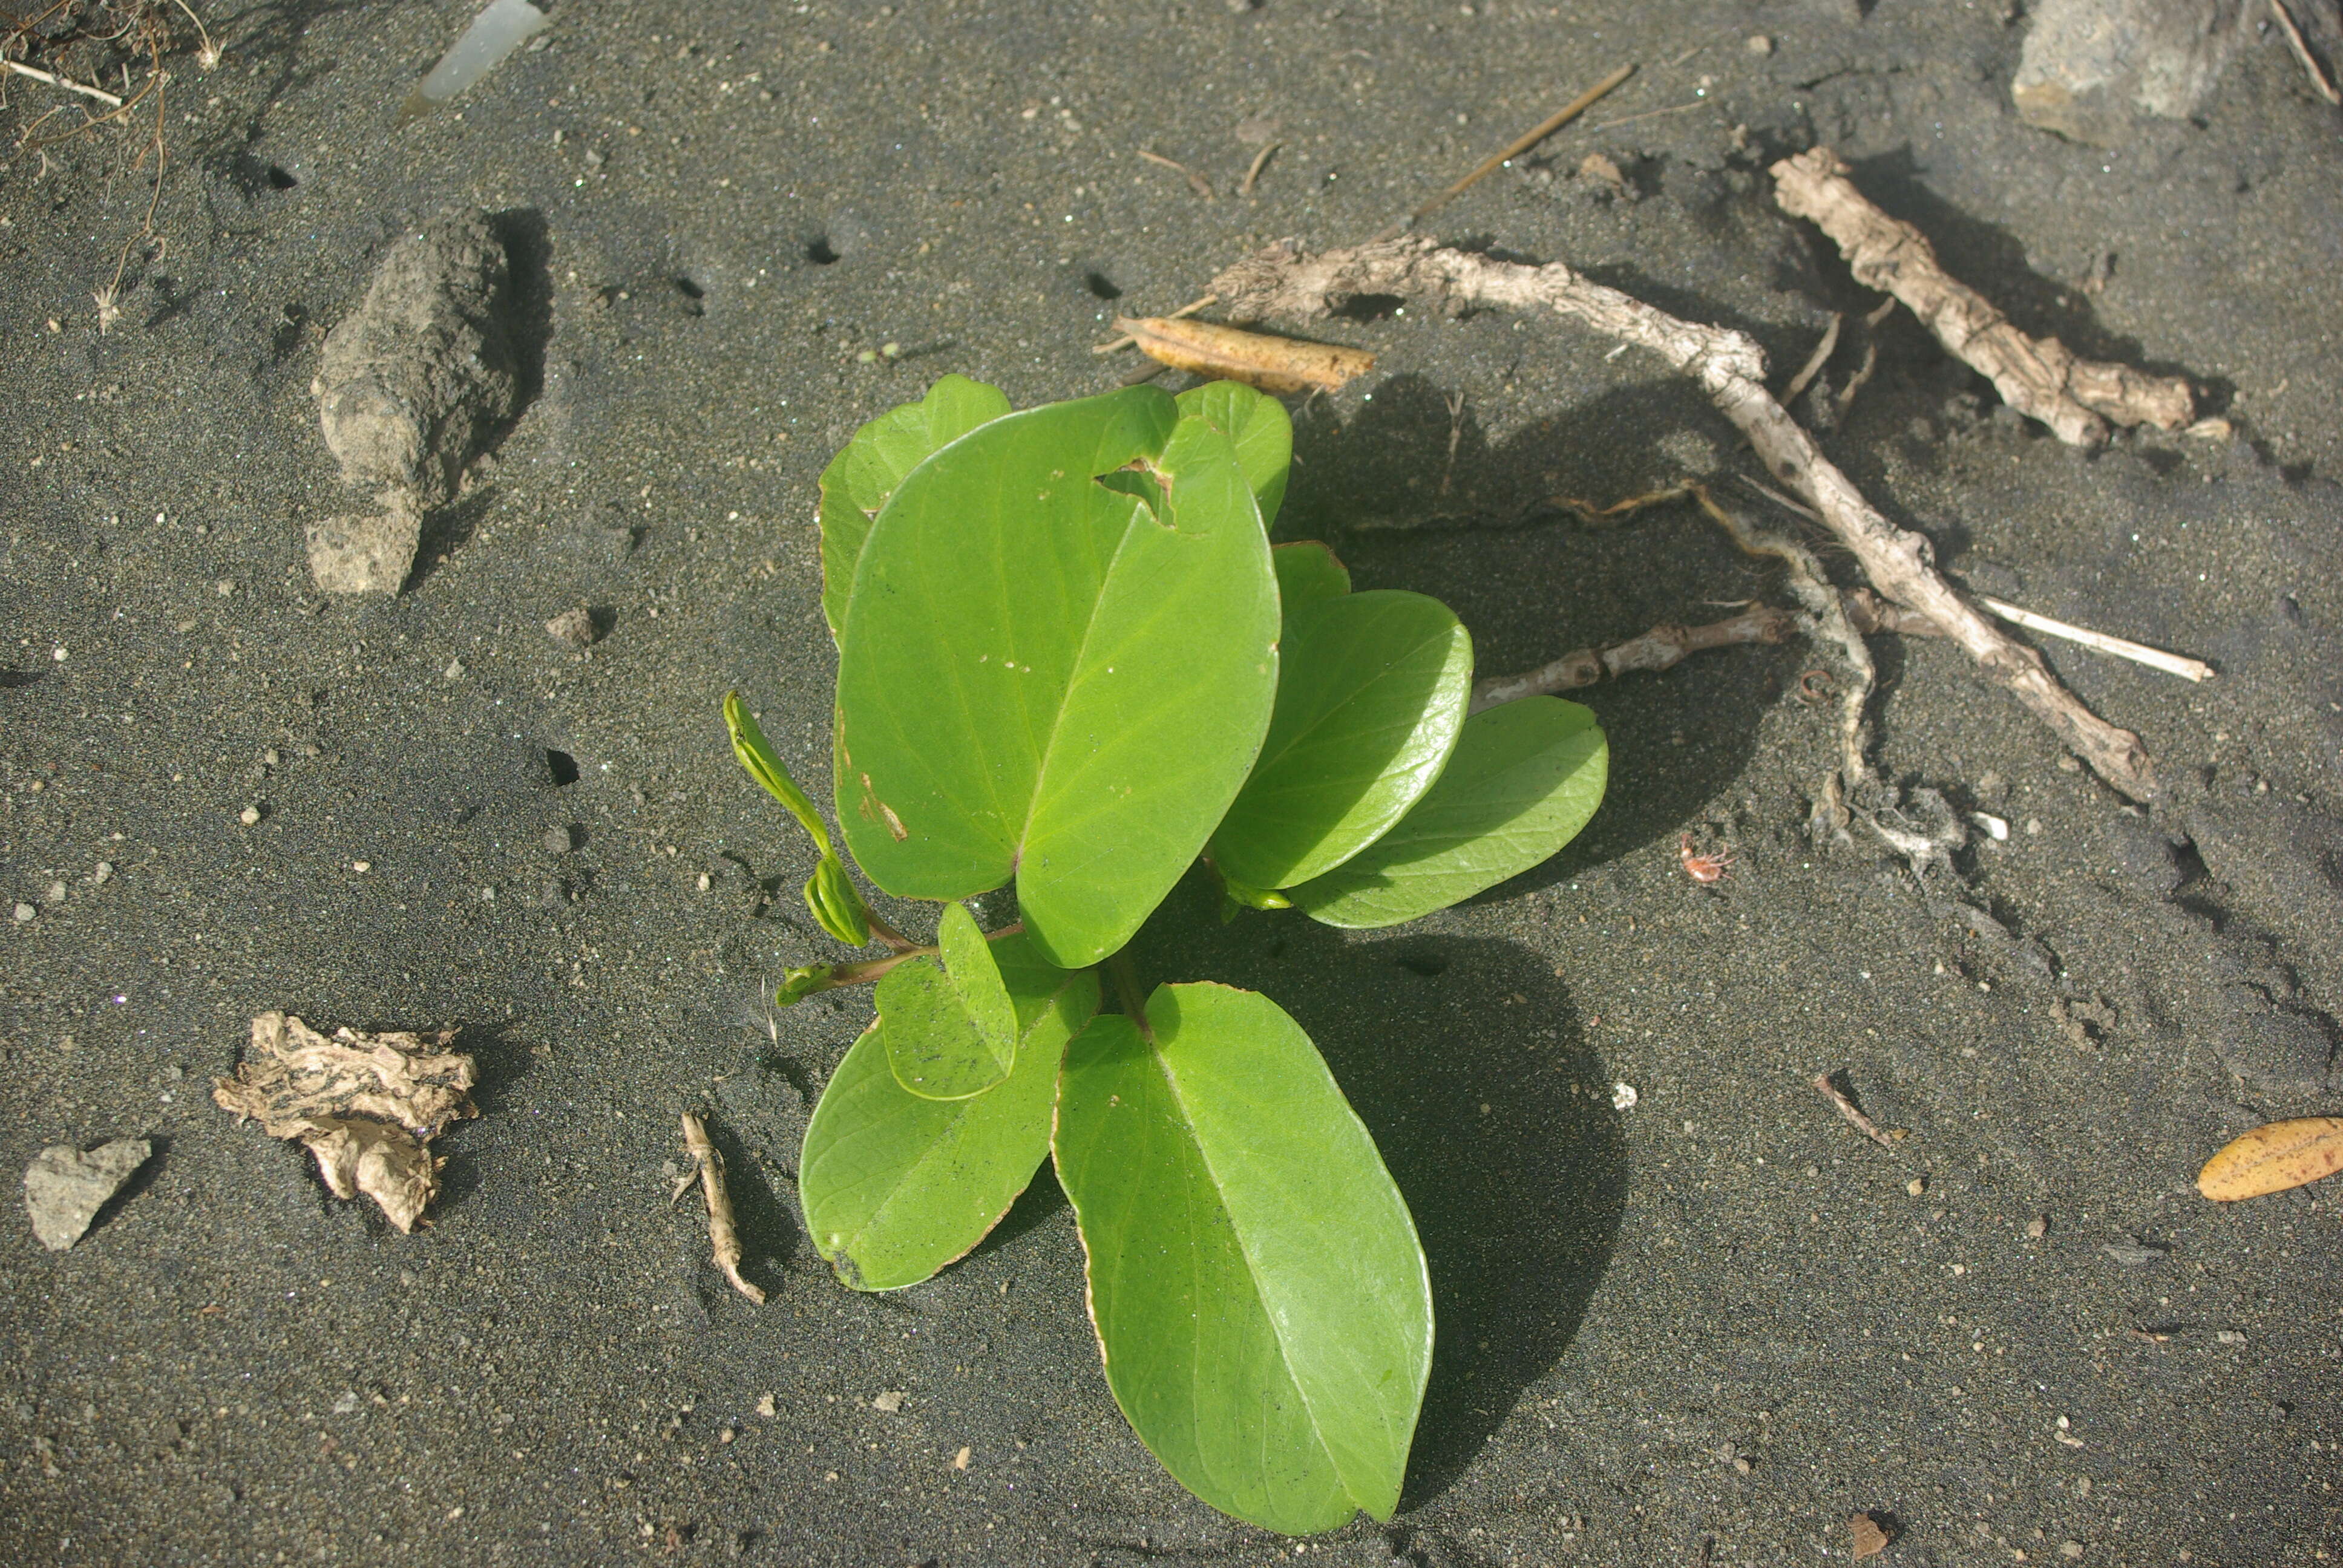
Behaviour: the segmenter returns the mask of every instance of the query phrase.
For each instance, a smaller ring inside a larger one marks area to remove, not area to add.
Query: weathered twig
[[[2270,6],[2293,51],[2310,77],[2315,89],[2323,99],[2331,105],[2343,106],[2343,95],[2311,50],[2290,11],[2282,0],[2270,0]]]
[[[1629,77],[1637,67],[1631,64],[1620,66],[1560,110],[1495,153],[1465,176],[1425,201],[1376,236],[1379,240],[1397,236],[1472,187],[1504,164],[1532,147],[1575,118]]]
[[[1209,201],[1216,199],[1215,193],[1208,179],[1189,166],[1169,157],[1147,149],[1139,149],[1137,156],[1144,160],[1180,173],[1186,180],[1192,191],[1202,199]]]
[[[707,1208],[713,1261],[737,1291],[757,1304],[763,1304],[767,1299],[765,1292],[739,1273],[742,1253],[729,1194],[724,1185],[722,1161],[699,1117],[687,1110],[680,1116],[682,1132]],[[678,1198],[694,1178],[688,1176],[676,1191]]]
[[[1272,140],[1264,144],[1256,154],[1240,183],[1237,193],[1240,197],[1249,197],[1252,195],[1259,178],[1270,160],[1282,146],[1281,142]]]
[[[1843,315],[1834,311],[1823,336],[1806,361],[1784,389],[1780,401],[1786,407],[1793,405],[1823,368],[1836,347],[1843,324]]]
[[[1660,671],[1670,668],[1690,654],[1734,645],[1783,642],[1796,628],[1790,614],[1769,606],[1757,605],[1725,620],[1702,626],[1660,625],[1635,638],[1604,648],[1584,648],[1521,675],[1490,678],[1475,684],[1470,708],[1473,712],[1530,696],[1552,694],[1582,688],[1635,670]]]
[[[12,60],[0,59],[0,66],[16,75],[81,95],[119,109],[125,101],[122,97],[96,87],[84,85],[61,75]]]
[[[1896,1148],[1896,1135],[1882,1129],[1858,1107],[1847,1094],[1837,1086],[1831,1072],[1818,1073],[1810,1081],[1813,1087],[1826,1097],[1843,1118],[1865,1135],[1881,1146],[1893,1151]]]
[[[1911,309],[1950,351],[1988,377],[2010,406],[2046,425],[2066,444],[2092,447],[2107,439],[2107,419],[2127,426],[2147,423],[2171,431],[2188,426],[2194,416],[2193,390],[2183,378],[2152,377],[2128,367],[2078,358],[2055,338],[2035,339],[2021,332],[1984,297],[1944,272],[1927,239],[1915,227],[1887,216],[1865,198],[1849,178],[1852,172],[1828,147],[1816,147],[1773,165],[1776,202],[1785,213],[1815,222],[1838,245],[1858,283],[1892,294]]]
[[[2157,668],[2198,683],[2212,678],[2216,672],[2208,663],[2164,651],[2050,618],[1989,597],[1978,596],[1978,602],[2000,618],[2037,632],[2072,641],[2097,651]]]
[[[1930,618],[1972,657],[1986,678],[2009,690],[2112,787],[2134,800],[2151,800],[2157,792],[2153,764],[2137,737],[2097,718],[2058,681],[2035,650],[2013,639],[1936,570],[1927,539],[1897,528],[1878,513],[1765,389],[1763,351],[1745,334],[1683,321],[1615,289],[1594,284],[1561,264],[1535,266],[1501,262],[1413,238],[1310,256],[1288,241],[1262,251],[1224,271],[1213,285],[1236,319],[1312,322],[1361,296],[1398,295],[1461,308],[1473,306],[1554,310],[1656,354],[1697,382],[1715,406],[1744,432],[1771,474],[1805,497],[1880,590]]]
[[[1172,320],[1182,319],[1217,302],[1217,296],[1208,294],[1176,309],[1161,319]],[[1096,355],[1105,355],[1133,346],[1139,340],[1133,336],[1126,334],[1106,344],[1093,346],[1092,352]]]

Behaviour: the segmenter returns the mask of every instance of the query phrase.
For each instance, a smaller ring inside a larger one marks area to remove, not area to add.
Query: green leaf
[[[1095,971],[1065,972],[1043,963],[1022,935],[1010,935],[991,944],[1021,1030],[1014,1071],[997,1090],[970,1100],[937,1101],[910,1095],[898,1083],[890,1068],[883,1020],[862,1036],[832,1075],[808,1125],[798,1179],[808,1234],[844,1282],[859,1290],[893,1290],[925,1280],[981,1241],[1024,1189],[1048,1151],[1055,1090],[1065,1042],[1095,1011],[1099,993]]]
[[[736,692],[728,692],[723,703],[723,714],[736,756],[749,773],[792,814],[813,840],[820,854],[828,855],[832,851],[828,829],[809,799],[795,782],[770,747],[755,720]]]
[[[1067,1051],[1052,1149],[1084,1242],[1091,1307],[1111,1390],[1136,1432],[1178,1480],[1215,1509],[1292,1534],[1335,1529],[1360,1508],[1388,1520],[1396,1505],[1430,1362],[1433,1323],[1425,1264],[1409,1213],[1373,1143],[1302,1028],[1266,997],[1212,984],[1160,987],[1145,1008],[1152,1040],[1120,1014],[1096,1017]]]
[[[1288,606],[1284,618],[1279,689],[1272,724],[1252,772],[1212,839],[1214,862],[1231,881],[1259,888],[1287,888],[1323,874],[1360,853],[1399,821],[1439,777],[1465,720],[1473,670],[1470,637],[1453,613],[1437,600],[1408,591],[1377,590]]]
[[[1291,890],[1294,902],[1321,922],[1345,928],[1373,928],[1401,923],[1463,900],[1544,860],[1577,834],[1602,801],[1607,773],[1607,744],[1592,711],[1578,704],[1543,695],[1503,704],[1471,717],[1439,781],[1391,832],[1336,870]]]
[[[916,957],[889,971],[878,982],[875,1003],[887,1027],[888,1055],[894,1075],[903,1089],[923,1098],[957,1101],[983,1093],[1008,1079],[1015,1061],[1018,1031],[1015,1010],[988,942],[965,907],[956,902],[946,905],[940,925],[940,962]]]
[[[1321,541],[1308,540],[1274,545],[1272,551],[1272,564],[1277,577],[1282,607],[1289,615],[1301,605],[1347,594],[1352,590],[1349,571],[1328,546]]]
[[[1060,967],[1081,968],[1121,948],[1194,859],[1242,784],[1267,726],[1276,684],[1277,592],[1258,515],[1228,437],[1201,419],[1181,419],[1168,394],[1147,387],[1007,416],[940,451],[906,479],[872,529],[857,576],[840,660],[836,760],[840,819],[855,860],[876,885],[898,897],[964,899],[1017,878],[1020,905],[1037,950]],[[1124,481],[1153,480],[1163,506],[1099,481],[1138,463]]]
[[[824,852],[802,893],[818,923],[833,938],[850,946],[860,947],[870,943],[869,910],[835,852]]]
[[[834,640],[841,639],[857,560],[873,519],[905,477],[924,458],[965,433],[1011,412],[1010,401],[998,388],[956,375],[941,377],[920,402],[904,405],[864,425],[825,469],[820,480],[824,585],[822,607]]]
[[[1292,439],[1291,420],[1281,402],[1241,383],[1224,380],[1202,385],[1179,395],[1176,401],[1183,416],[1199,416],[1231,437],[1236,450],[1240,466],[1254,495],[1264,529],[1274,523],[1285,489],[1292,459]]]

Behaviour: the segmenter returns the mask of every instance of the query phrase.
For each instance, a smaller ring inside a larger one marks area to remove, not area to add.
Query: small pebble
[[[568,825],[558,825],[547,829],[542,844],[548,853],[558,855],[569,853],[577,847],[575,828]]]
[[[256,806],[247,806],[239,814],[239,822],[247,827],[256,824],[261,819],[262,813]]]
[[[111,879],[115,869],[110,861],[99,861],[89,877],[90,886],[102,886]]]
[[[775,1394],[767,1392],[759,1398],[755,1408],[757,1414],[766,1419],[775,1419],[777,1412]]]
[[[53,880],[45,890],[44,901],[53,906],[64,903],[67,896],[67,886],[63,880]]]
[[[36,917],[37,911],[31,903],[18,902],[14,906],[13,918],[15,923],[25,924],[33,921]]]
[[[2046,1216],[2036,1216],[2028,1222],[2026,1228],[2026,1234],[2030,1239],[2037,1240],[2043,1238],[2046,1233],[2048,1223]]]
[[[371,861],[362,859],[352,862],[352,870],[361,874],[370,872],[372,866]]]
[[[1746,39],[1745,46],[1747,52],[1757,56],[1768,56],[1774,52],[1775,45],[1770,36],[1764,35],[1753,35]]]
[[[1614,1084],[1611,1101],[1615,1111],[1624,1111],[1631,1110],[1639,1102],[1639,1094],[1635,1087],[1624,1081]]]
[[[871,1402],[871,1407],[884,1412],[891,1413],[900,1411],[905,1400],[905,1394],[899,1391],[884,1391],[876,1395]]]
[[[702,893],[706,893],[710,890],[712,883],[711,876],[704,872],[697,877],[697,890]]]
[[[581,605],[561,613],[546,622],[546,630],[558,641],[581,649],[598,639],[599,634],[589,608]]]
[[[1926,1181],[1925,1177],[1916,1177],[1906,1183],[1906,1190],[1908,1195],[1916,1198],[1923,1195],[1926,1190]]]

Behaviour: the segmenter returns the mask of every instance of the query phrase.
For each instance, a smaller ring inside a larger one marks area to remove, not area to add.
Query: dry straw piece
[[[1234,379],[1272,394],[1293,394],[1317,390],[1332,392],[1374,367],[1375,356],[1362,350],[1253,333],[1215,324],[1168,317],[1139,318],[1119,317],[1114,325],[1151,357],[1169,367],[1209,377]]]
[[[2302,1186],[2343,1171],[2343,1117],[2318,1117],[2290,1120],[2264,1125],[2241,1135],[2215,1154],[2203,1168],[2196,1184],[2206,1198],[2218,1201],[2234,1201]]]

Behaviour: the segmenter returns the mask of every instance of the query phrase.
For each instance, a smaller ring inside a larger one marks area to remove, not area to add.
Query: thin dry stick
[[[1976,602],[2002,620],[2196,681],[2210,678],[2217,673],[2209,664],[2058,620],[1986,596],[1976,595]],[[1882,630],[1926,637],[1945,636],[1943,630],[1919,612],[1875,599],[1866,589],[1850,593],[1850,614],[1857,630],[1866,633]],[[1788,510],[1815,522],[1822,520],[1815,511],[1743,475],[1742,483]]]
[[[2055,619],[1980,594],[1976,600],[1996,616],[2014,624],[2197,682],[2211,678],[2217,672],[2209,664]]]
[[[1393,237],[1452,201],[1512,159],[1523,154],[1578,116],[1632,75],[1636,68],[1633,63],[1620,66],[1552,116],[1498,151],[1451,186],[1428,199],[1375,236],[1378,241]]]
[[[1513,676],[1489,678],[1475,684],[1469,709],[1475,712],[1527,697],[1573,690],[1636,670],[1664,671],[1691,654],[1731,646],[1782,643],[1796,629],[1795,619],[1785,611],[1759,604],[1726,619],[1700,627],[1664,624],[1633,638],[1603,648],[1583,648],[1529,672]]]
[[[1381,294],[1432,299],[1453,309],[1474,305],[1553,310],[1652,351],[1696,381],[1718,410],[1742,430],[1774,477],[1805,495],[1878,588],[1926,615],[1969,654],[1986,678],[2011,691],[2108,784],[2133,800],[2150,801],[2158,793],[2152,762],[2137,737],[2099,719],[2061,684],[2035,650],[2013,639],[1936,569],[1931,543],[1883,518],[1765,389],[1764,354],[1745,334],[1684,322],[1615,289],[1592,283],[1559,263],[1541,267],[1502,262],[1413,238],[1306,256],[1289,241],[1268,248],[1222,272],[1213,285],[1237,319],[1311,322],[1362,296]]]
[[[1171,158],[1146,149],[1139,149],[1137,156],[1145,160],[1178,172],[1184,176],[1193,192],[1207,201],[1217,199],[1212,187],[1205,177],[1188,166]]]
[[[1821,338],[1805,364],[1785,387],[1781,400],[1785,407],[1794,404],[1822,369],[1835,350],[1838,341],[1843,323],[1842,313],[1834,312]]]
[[[2035,339],[2021,332],[1991,303],[1944,272],[1928,241],[1916,228],[1889,216],[1867,200],[1851,180],[1852,170],[1827,147],[1818,147],[1773,165],[1776,204],[1789,215],[1814,222],[1838,245],[1858,283],[1892,294],[1913,310],[1949,351],[1987,377],[2010,406],[2046,425],[2069,446],[2095,447],[2107,439],[2107,419],[2127,426],[2147,423],[2167,430],[2183,429],[2194,417],[2193,392],[2186,379],[2149,376],[2127,367],[2079,359],[2055,338]]]
[[[1810,1081],[1812,1086],[1827,1098],[1842,1117],[1869,1139],[1890,1151],[1896,1150],[1896,1138],[1888,1131],[1883,1130],[1858,1107],[1846,1093],[1838,1088],[1831,1072],[1818,1073]]]
[[[1643,112],[1600,124],[1589,128],[1593,132],[1599,132],[1652,118],[1701,107],[1706,100],[1694,100],[1686,103]]]
[[[2306,70],[2319,95],[2331,105],[2343,106],[2343,95],[2310,49],[2294,17],[2282,0],[2270,0],[2270,7],[2295,54]]]
[[[721,1156],[714,1146],[700,1118],[687,1110],[680,1116],[683,1135],[708,1210],[709,1235],[714,1263],[736,1290],[758,1305],[767,1301],[764,1291],[739,1273],[742,1251],[729,1196],[724,1184]],[[691,1183],[689,1176],[677,1189],[677,1197]]]
[[[1218,295],[1208,294],[1158,319],[1182,319],[1217,302]],[[1125,335],[1107,344],[1093,347],[1093,353],[1100,355],[1109,354],[1134,345],[1138,340],[1134,336]]]
[[[12,60],[0,59],[0,66],[16,75],[81,95],[116,108],[122,107],[124,101],[122,97],[96,87],[84,85],[57,75]]]
[[[1877,362],[1876,343],[1867,341],[1865,346],[1864,357],[1845,385],[1836,395],[1838,416],[1843,421],[1855,397],[1875,373]]]
[[[1250,197],[1252,194],[1259,177],[1271,158],[1282,146],[1282,142],[1272,141],[1266,144],[1259,150],[1240,183],[1237,194],[1242,197]]]

